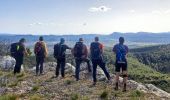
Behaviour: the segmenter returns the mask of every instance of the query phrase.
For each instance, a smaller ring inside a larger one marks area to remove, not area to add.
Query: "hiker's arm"
[[[68,49],[72,50],[72,48],[67,45],[66,44],[66,49]]]
[[[48,49],[46,45],[46,43],[44,43],[45,53],[45,57],[47,57],[48,53]]]
[[[35,43],[34,48],[34,54],[36,54],[35,48],[37,44],[38,43]]]
[[[75,45],[71,50],[72,55],[74,55],[74,51]]]
[[[103,50],[104,47],[103,44],[100,44],[100,48],[102,53],[104,52],[104,48]]]
[[[112,50],[115,54],[116,52],[116,45],[115,45]]]
[[[29,52],[28,54],[27,50],[25,46],[23,46],[24,50],[24,55],[29,56]]]
[[[83,59],[85,56],[85,59],[88,55],[88,51],[87,46],[84,45],[84,51],[85,49]]]

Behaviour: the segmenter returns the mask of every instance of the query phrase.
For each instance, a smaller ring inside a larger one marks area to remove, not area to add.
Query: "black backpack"
[[[19,43],[12,43],[11,46],[10,51],[10,55],[15,58],[15,56],[16,58],[18,54],[20,50],[19,51],[20,47]]]
[[[102,59],[102,53],[100,47],[100,43],[96,42],[93,42],[91,45],[91,59],[95,60],[96,59]]]
[[[74,48],[74,56],[78,58],[81,58],[83,54],[83,45],[84,47],[83,43],[79,42],[77,42]]]
[[[54,55],[53,53],[54,57],[55,58],[57,59],[58,58],[64,58],[65,56],[64,44],[57,43],[59,44],[54,45]]]

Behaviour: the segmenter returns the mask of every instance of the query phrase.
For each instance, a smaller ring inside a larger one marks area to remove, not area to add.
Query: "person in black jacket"
[[[11,44],[11,48],[10,52],[11,50],[11,55],[16,61],[16,63],[14,69],[14,76],[16,73],[20,73],[22,64],[23,64],[24,56],[24,55],[28,55],[25,45],[26,40],[23,38],[22,37],[19,41],[19,42]]]
[[[57,60],[56,74],[55,72],[57,78],[59,74],[59,70],[61,69],[61,75],[64,79],[65,75],[65,71],[66,57],[66,50],[68,49],[72,49],[70,47],[65,44],[65,40],[66,39],[62,38],[60,39],[60,43],[57,43],[54,47],[54,56]]]

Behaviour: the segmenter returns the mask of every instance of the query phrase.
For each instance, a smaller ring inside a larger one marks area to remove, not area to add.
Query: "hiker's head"
[[[98,42],[99,41],[99,37],[95,37],[95,41]]]
[[[42,36],[40,36],[39,39],[39,41],[43,41],[44,40]]]
[[[26,42],[25,38],[21,38],[19,41],[19,43],[23,44],[24,43]]]
[[[79,38],[79,42],[83,42],[84,41],[83,38]]]
[[[119,39],[119,43],[122,44],[124,43],[124,37],[120,37]]]
[[[64,37],[63,39],[62,37],[60,40],[60,43],[64,43],[65,41]]]

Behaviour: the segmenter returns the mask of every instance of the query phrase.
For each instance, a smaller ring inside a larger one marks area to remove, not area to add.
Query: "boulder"
[[[15,66],[16,61],[15,60],[13,57],[9,56],[1,56],[0,59],[0,68],[4,70],[13,70]],[[24,71],[24,68],[22,64],[21,69],[21,71]]]
[[[158,96],[159,96],[159,97],[170,98],[170,93],[168,93],[158,88],[152,84],[146,84],[144,85],[148,88],[149,92],[153,93]]]
[[[9,56],[2,56],[4,57],[0,57],[0,68],[3,69],[10,70],[14,68],[16,62],[15,59]]]

